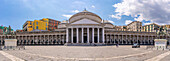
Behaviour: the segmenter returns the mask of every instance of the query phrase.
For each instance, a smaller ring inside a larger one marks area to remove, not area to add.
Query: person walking
[[[116,45],[117,49],[119,46],[118,42]]]

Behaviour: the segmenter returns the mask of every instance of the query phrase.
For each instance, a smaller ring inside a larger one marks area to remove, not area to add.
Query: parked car
[[[140,45],[136,43],[132,45],[132,48],[140,48]]]

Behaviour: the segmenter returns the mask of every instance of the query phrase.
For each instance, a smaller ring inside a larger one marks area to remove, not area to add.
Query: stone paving
[[[170,59],[170,55],[169,55],[165,57],[161,60],[159,61],[169,61]]]
[[[0,61],[11,61],[11,60],[1,54],[0,55]]]
[[[118,48],[117,48],[114,46],[28,46],[27,45],[26,50],[13,50],[7,51],[5,50],[4,52],[8,53],[21,59],[28,61],[80,61],[78,60],[83,61],[143,61],[159,55],[168,51],[147,50],[146,51],[146,47],[136,48],[131,48],[131,46],[121,46]],[[9,59],[5,57],[3,60],[1,58],[0,61],[5,61],[5,60],[9,61]],[[0,54],[0,59],[1,57],[3,58],[4,56]],[[169,58],[164,57],[168,60]],[[166,61],[165,59],[164,61]],[[170,55],[169,56],[170,58]]]

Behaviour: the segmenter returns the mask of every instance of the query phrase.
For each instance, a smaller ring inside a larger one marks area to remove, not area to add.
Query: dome
[[[83,11],[73,15],[74,16],[70,17],[69,22],[71,23],[77,20],[79,20],[85,18],[89,19],[94,20],[97,22],[101,23],[102,19],[97,15],[93,13],[86,10]]]

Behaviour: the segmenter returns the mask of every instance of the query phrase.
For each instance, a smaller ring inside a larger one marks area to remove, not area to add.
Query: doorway
[[[76,43],[76,37],[73,37],[73,43]]]
[[[87,36],[84,36],[84,43],[87,43]]]
[[[94,43],[97,43],[98,40],[97,37],[98,36],[94,37]]]

